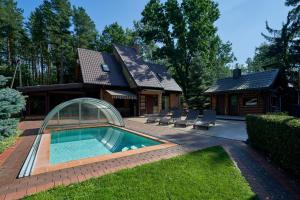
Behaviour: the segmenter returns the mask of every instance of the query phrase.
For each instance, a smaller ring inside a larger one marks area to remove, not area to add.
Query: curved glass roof
[[[60,127],[77,125],[96,124],[102,123],[103,124],[112,124],[118,126],[124,126],[124,122],[120,114],[116,108],[107,102],[102,100],[91,98],[79,98],[67,101],[58,105],[49,112],[44,121],[39,131],[39,134],[43,132],[45,128],[50,127]]]

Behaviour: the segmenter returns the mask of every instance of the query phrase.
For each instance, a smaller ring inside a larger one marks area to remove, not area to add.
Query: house
[[[284,97],[284,83],[281,77],[279,70],[275,69],[267,71],[251,73],[242,75],[240,69],[233,69],[233,76],[218,80],[215,84],[208,89],[205,93],[210,96],[210,104],[212,109],[216,110],[217,114],[222,115],[228,115],[243,116],[249,114],[261,114],[271,112],[281,112],[284,106],[282,100]]]
[[[162,109],[168,109],[180,106],[180,97],[182,90],[176,82],[170,75],[164,66],[144,61],[140,55],[138,46],[130,47],[114,44],[113,47],[113,54],[109,54],[104,52],[100,52],[78,48],[78,65],[76,68],[76,79],[75,83],[59,84],[32,86],[21,87],[17,89],[28,96],[26,114],[28,116],[42,116],[48,113],[54,107],[60,103],[74,98],[83,97],[91,97],[105,100],[115,106],[123,116],[131,116],[149,114],[158,112]]]

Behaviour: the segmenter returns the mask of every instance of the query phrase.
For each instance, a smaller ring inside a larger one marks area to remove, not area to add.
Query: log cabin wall
[[[265,96],[261,93],[256,92],[258,93],[252,92],[254,93],[243,93],[238,95],[239,102],[238,111],[239,115],[243,116],[249,114],[262,114],[266,112],[266,100]],[[249,102],[251,99],[253,99],[251,100],[257,99],[257,104],[255,105],[246,105],[247,101]]]
[[[238,103],[237,112],[239,116],[244,116],[248,114],[262,114],[268,112],[268,103],[269,95],[267,94],[262,93],[258,92],[251,92],[247,93],[237,93]],[[212,94],[210,98],[211,102],[211,109],[216,110],[218,115],[229,115],[230,104],[229,97],[232,94]],[[251,100],[253,101],[251,106]],[[256,99],[257,101],[254,100]]]

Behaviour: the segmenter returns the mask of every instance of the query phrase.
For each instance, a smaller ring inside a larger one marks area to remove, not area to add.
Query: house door
[[[229,115],[238,115],[238,96],[236,95],[230,95],[229,100]]]
[[[225,113],[225,95],[217,95],[217,103],[216,110],[217,114],[222,115],[226,114]]]
[[[147,114],[152,114],[153,112],[154,103],[154,99],[152,95],[147,95],[146,98],[146,110]]]

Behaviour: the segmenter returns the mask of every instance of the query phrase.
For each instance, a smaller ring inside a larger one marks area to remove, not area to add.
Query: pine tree
[[[69,72],[73,58],[74,58],[72,46],[72,40],[70,29],[71,25],[71,21],[72,11],[70,2],[67,0],[51,0],[50,3],[51,9],[48,16],[50,15],[49,21],[50,27],[49,26],[50,34],[50,41],[52,57],[57,70],[57,79],[59,83],[64,83],[64,76],[65,72]]]
[[[18,53],[18,49],[16,47],[18,42],[17,41],[23,28],[23,18],[22,14],[23,12],[19,7],[18,9],[17,4],[18,3],[13,0],[1,0],[0,3],[0,43],[2,48],[0,50],[5,56],[6,57],[5,64],[7,64],[11,66],[15,64],[16,58]]]
[[[293,7],[289,12],[286,21],[282,26],[283,27],[279,30],[272,29],[266,22],[266,27],[268,34],[262,34],[267,41],[268,41],[267,46],[265,50],[265,57],[274,58],[272,61],[272,68],[279,68],[285,73],[287,78],[290,83],[296,85],[297,80],[295,71],[300,70],[300,0],[287,0],[286,3],[287,6],[291,6]]]
[[[75,48],[83,48],[94,49],[96,48],[97,36],[98,34],[94,23],[90,17],[86,12],[84,8],[80,7],[76,8],[77,7],[73,7],[73,15],[72,20],[74,28],[74,35],[73,33],[74,40],[74,44]]]

